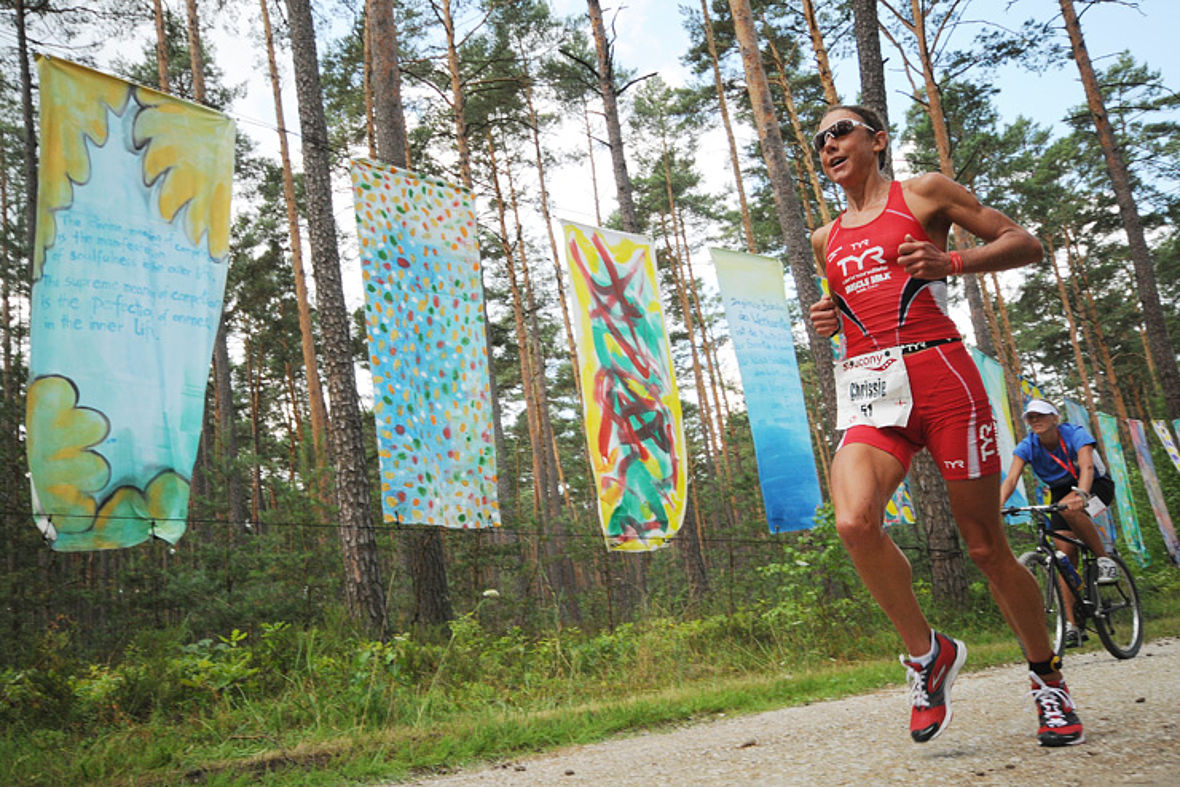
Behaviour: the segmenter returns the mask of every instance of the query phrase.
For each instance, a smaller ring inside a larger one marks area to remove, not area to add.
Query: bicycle
[[[1068,588],[1080,642],[1090,622],[1106,649],[1115,657],[1121,659],[1132,659],[1140,650],[1144,637],[1143,613],[1135,581],[1126,563],[1114,552],[1107,554],[1118,566],[1119,578],[1115,583],[1098,583],[1097,556],[1080,540],[1052,530],[1049,513],[1066,509],[1065,504],[1002,507],[1001,514],[1005,516],[1027,512],[1034,516],[1037,534],[1037,543],[1034,549],[1021,555],[1019,559],[1033,574],[1037,581],[1054,652],[1060,657],[1064,651],[1067,618],[1065,612],[1063,586]],[[1069,581],[1059,583],[1058,576],[1069,574],[1060,563],[1053,539],[1067,541],[1077,546],[1081,565],[1076,573],[1081,582],[1080,588]]]

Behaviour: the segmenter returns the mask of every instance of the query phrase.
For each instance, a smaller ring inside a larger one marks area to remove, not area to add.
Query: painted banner
[[[1063,398],[1063,409],[1068,422],[1085,428],[1088,433],[1093,433],[1093,427],[1087,410],[1079,403],[1068,398]],[[1114,545],[1116,533],[1110,509],[1106,509],[1092,518],[1100,533],[1106,547],[1109,549]],[[1094,445],[1094,451],[1099,452],[1099,445]],[[1099,435],[1091,435],[1097,438]]]
[[[681,407],[656,279],[653,248],[646,237],[564,222],[563,237],[572,285],[574,329],[584,409],[584,422],[596,486],[601,526],[609,550],[646,551],[664,546],[681,527],[687,502],[687,453]]]
[[[885,520],[885,526],[892,526],[901,524],[912,525],[916,523],[916,518],[913,501],[908,488],[908,480],[903,480],[886,505]]]
[[[1169,430],[1166,421],[1156,419],[1151,422],[1154,429],[1164,446],[1167,453],[1175,468],[1180,472],[1180,451]]]
[[[1180,566],[1180,545],[1158,479],[1143,424],[1139,419],[1128,418],[1126,420],[1147,494],[1166,548],[1173,563]]]
[[[1063,410],[1064,420],[1084,428],[1089,432],[1093,429],[1088,412],[1081,404],[1068,398],[1063,398]]]
[[[802,386],[796,359],[789,309],[784,295],[782,263],[776,259],[710,247],[740,373],[754,445],[763,500],[770,531],[774,533],[812,528],[817,506],[822,502]]]
[[[38,57],[40,84],[40,160],[30,328],[30,377],[27,406],[27,445],[35,523],[56,551],[82,551],[126,547],[157,537],[174,544],[185,531],[192,470],[202,426],[206,386],[225,287],[235,133],[232,121],[217,112],[57,58]]]
[[[1114,416],[1099,412],[1097,416],[1104,446],[1107,453],[1105,459],[1116,487],[1115,502],[1123,538],[1141,566],[1149,565],[1150,557],[1142,538],[1123,451],[1119,440],[1117,420]]]
[[[373,382],[383,521],[466,529],[500,525],[496,489],[496,465],[481,270],[471,192],[452,184],[367,160],[354,160],[350,168],[365,295],[366,329]]]
[[[845,359],[846,349],[843,333],[838,331],[829,337],[829,341],[832,353],[833,361],[840,361]],[[830,296],[830,286],[827,277],[816,276],[815,279],[819,290],[823,296]]]
[[[1013,434],[1011,409],[1007,395],[1003,369],[999,363],[974,346],[969,346],[970,353],[980,374],[991,405],[997,427],[995,448],[999,451],[1001,467],[1001,480],[1005,479],[1012,462],[1015,443]],[[1022,483],[1017,483],[1012,494],[1007,501],[1003,501],[1003,505],[1020,506],[1028,505],[1027,497]],[[1027,521],[1028,515],[1010,517],[1011,522]]]

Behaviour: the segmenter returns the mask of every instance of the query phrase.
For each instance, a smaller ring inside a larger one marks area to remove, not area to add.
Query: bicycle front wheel
[[[1118,565],[1119,577],[1117,582],[1106,584],[1097,583],[1096,578],[1091,580],[1091,595],[1095,602],[1095,608],[1092,614],[1096,630],[1106,649],[1116,658],[1127,659],[1134,657],[1140,650],[1144,637],[1143,614],[1137,589],[1132,575],[1125,562],[1117,555],[1111,553],[1110,557]]]
[[[1031,571],[1036,580],[1039,589],[1038,598],[1045,618],[1050,644],[1054,653],[1059,656],[1063,655],[1066,623],[1062,593],[1057,581],[1055,568],[1050,556],[1041,551],[1030,551],[1020,556],[1019,561]]]

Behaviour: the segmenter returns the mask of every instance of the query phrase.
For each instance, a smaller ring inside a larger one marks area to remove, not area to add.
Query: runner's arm
[[[908,186],[912,208],[923,224],[934,230],[956,224],[984,241],[984,245],[948,252],[942,250],[932,243],[908,239],[899,246],[899,262],[912,277],[928,279],[943,278],[951,274],[980,273],[1003,270],[1037,262],[1043,258],[1043,250],[1038,239],[1000,211],[983,205],[970,191],[949,178],[937,173],[928,173],[912,180]],[[961,266],[957,266],[954,257],[956,253],[961,259]]]

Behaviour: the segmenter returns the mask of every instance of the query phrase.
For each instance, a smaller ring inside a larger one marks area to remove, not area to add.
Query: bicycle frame
[[[1130,658],[1137,654],[1143,640],[1143,616],[1136,586],[1130,570],[1116,552],[1109,555],[1119,569],[1119,577],[1101,584],[1098,580],[1098,558],[1081,539],[1052,529],[1050,514],[1068,508],[1063,504],[1002,508],[1002,515],[1028,513],[1033,516],[1037,535],[1035,549],[1020,556],[1020,561],[1036,577],[1050,632],[1051,647],[1060,656],[1064,650],[1067,618],[1065,603],[1069,604],[1081,638],[1091,626],[1110,653],[1120,659]],[[1060,543],[1070,543],[1077,547],[1078,558],[1076,568],[1081,579],[1080,589],[1062,579],[1056,555]]]

